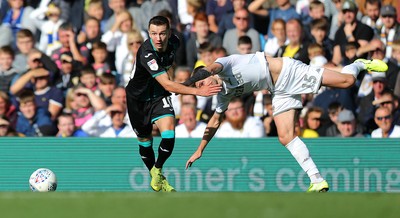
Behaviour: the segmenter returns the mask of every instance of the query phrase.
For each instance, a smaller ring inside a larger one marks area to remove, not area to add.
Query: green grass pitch
[[[0,192],[0,198],[1,218],[28,218],[32,217],[49,218],[142,218],[152,217],[179,218],[259,218],[267,217],[276,218],[287,218],[315,217],[322,218],[333,217],[341,218],[345,217],[358,218],[391,218],[400,217],[400,194],[373,193],[276,193],[260,192],[256,193],[238,192],[217,192],[213,193],[195,192],[161,193],[113,192],[62,192],[44,193],[22,192]]]

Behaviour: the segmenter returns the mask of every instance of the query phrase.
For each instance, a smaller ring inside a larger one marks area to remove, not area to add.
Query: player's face
[[[168,40],[170,36],[170,32],[166,25],[161,25],[159,26],[151,24],[149,28],[149,35],[151,39],[153,44],[157,51],[162,52],[166,50],[168,44]]]

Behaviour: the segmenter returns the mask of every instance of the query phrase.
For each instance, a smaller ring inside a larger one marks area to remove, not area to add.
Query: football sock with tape
[[[168,130],[161,133],[162,140],[161,141],[158,150],[158,156],[157,160],[155,164],[155,167],[160,168],[162,168],[167,159],[170,157],[174,148],[175,138],[175,132],[172,130]]]
[[[151,145],[149,146],[144,146],[141,144],[139,144],[139,153],[141,156],[141,158],[144,163],[148,169],[150,171],[153,166],[154,166],[155,162],[155,156],[154,151]]]
[[[299,137],[295,137],[290,143],[286,145],[286,148],[290,151],[292,155],[307,174],[310,178],[312,183],[317,183],[320,179],[324,179],[320,176],[315,176],[316,174],[320,175],[318,170],[309,153],[309,151],[307,147],[304,143]]]
[[[357,78],[358,74],[363,70],[365,70],[365,65],[363,63],[359,62],[355,62],[355,63],[350,64],[343,67],[341,71],[341,73],[346,74],[350,74]]]

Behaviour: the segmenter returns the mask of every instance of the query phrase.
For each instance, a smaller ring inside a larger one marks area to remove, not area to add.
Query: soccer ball
[[[44,168],[40,168],[35,171],[34,171],[30,177],[29,181],[30,189],[35,192],[44,192],[55,191],[57,187],[57,182],[56,175],[50,169]]]

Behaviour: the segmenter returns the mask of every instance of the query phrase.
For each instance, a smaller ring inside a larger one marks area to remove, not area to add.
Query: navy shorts
[[[127,97],[127,105],[129,116],[130,121],[133,129],[137,136],[141,138],[150,136],[152,133],[153,123],[157,120],[161,118],[170,116],[175,117],[175,113],[172,104],[170,96],[166,96],[157,100],[149,101],[139,101],[135,99]]]

